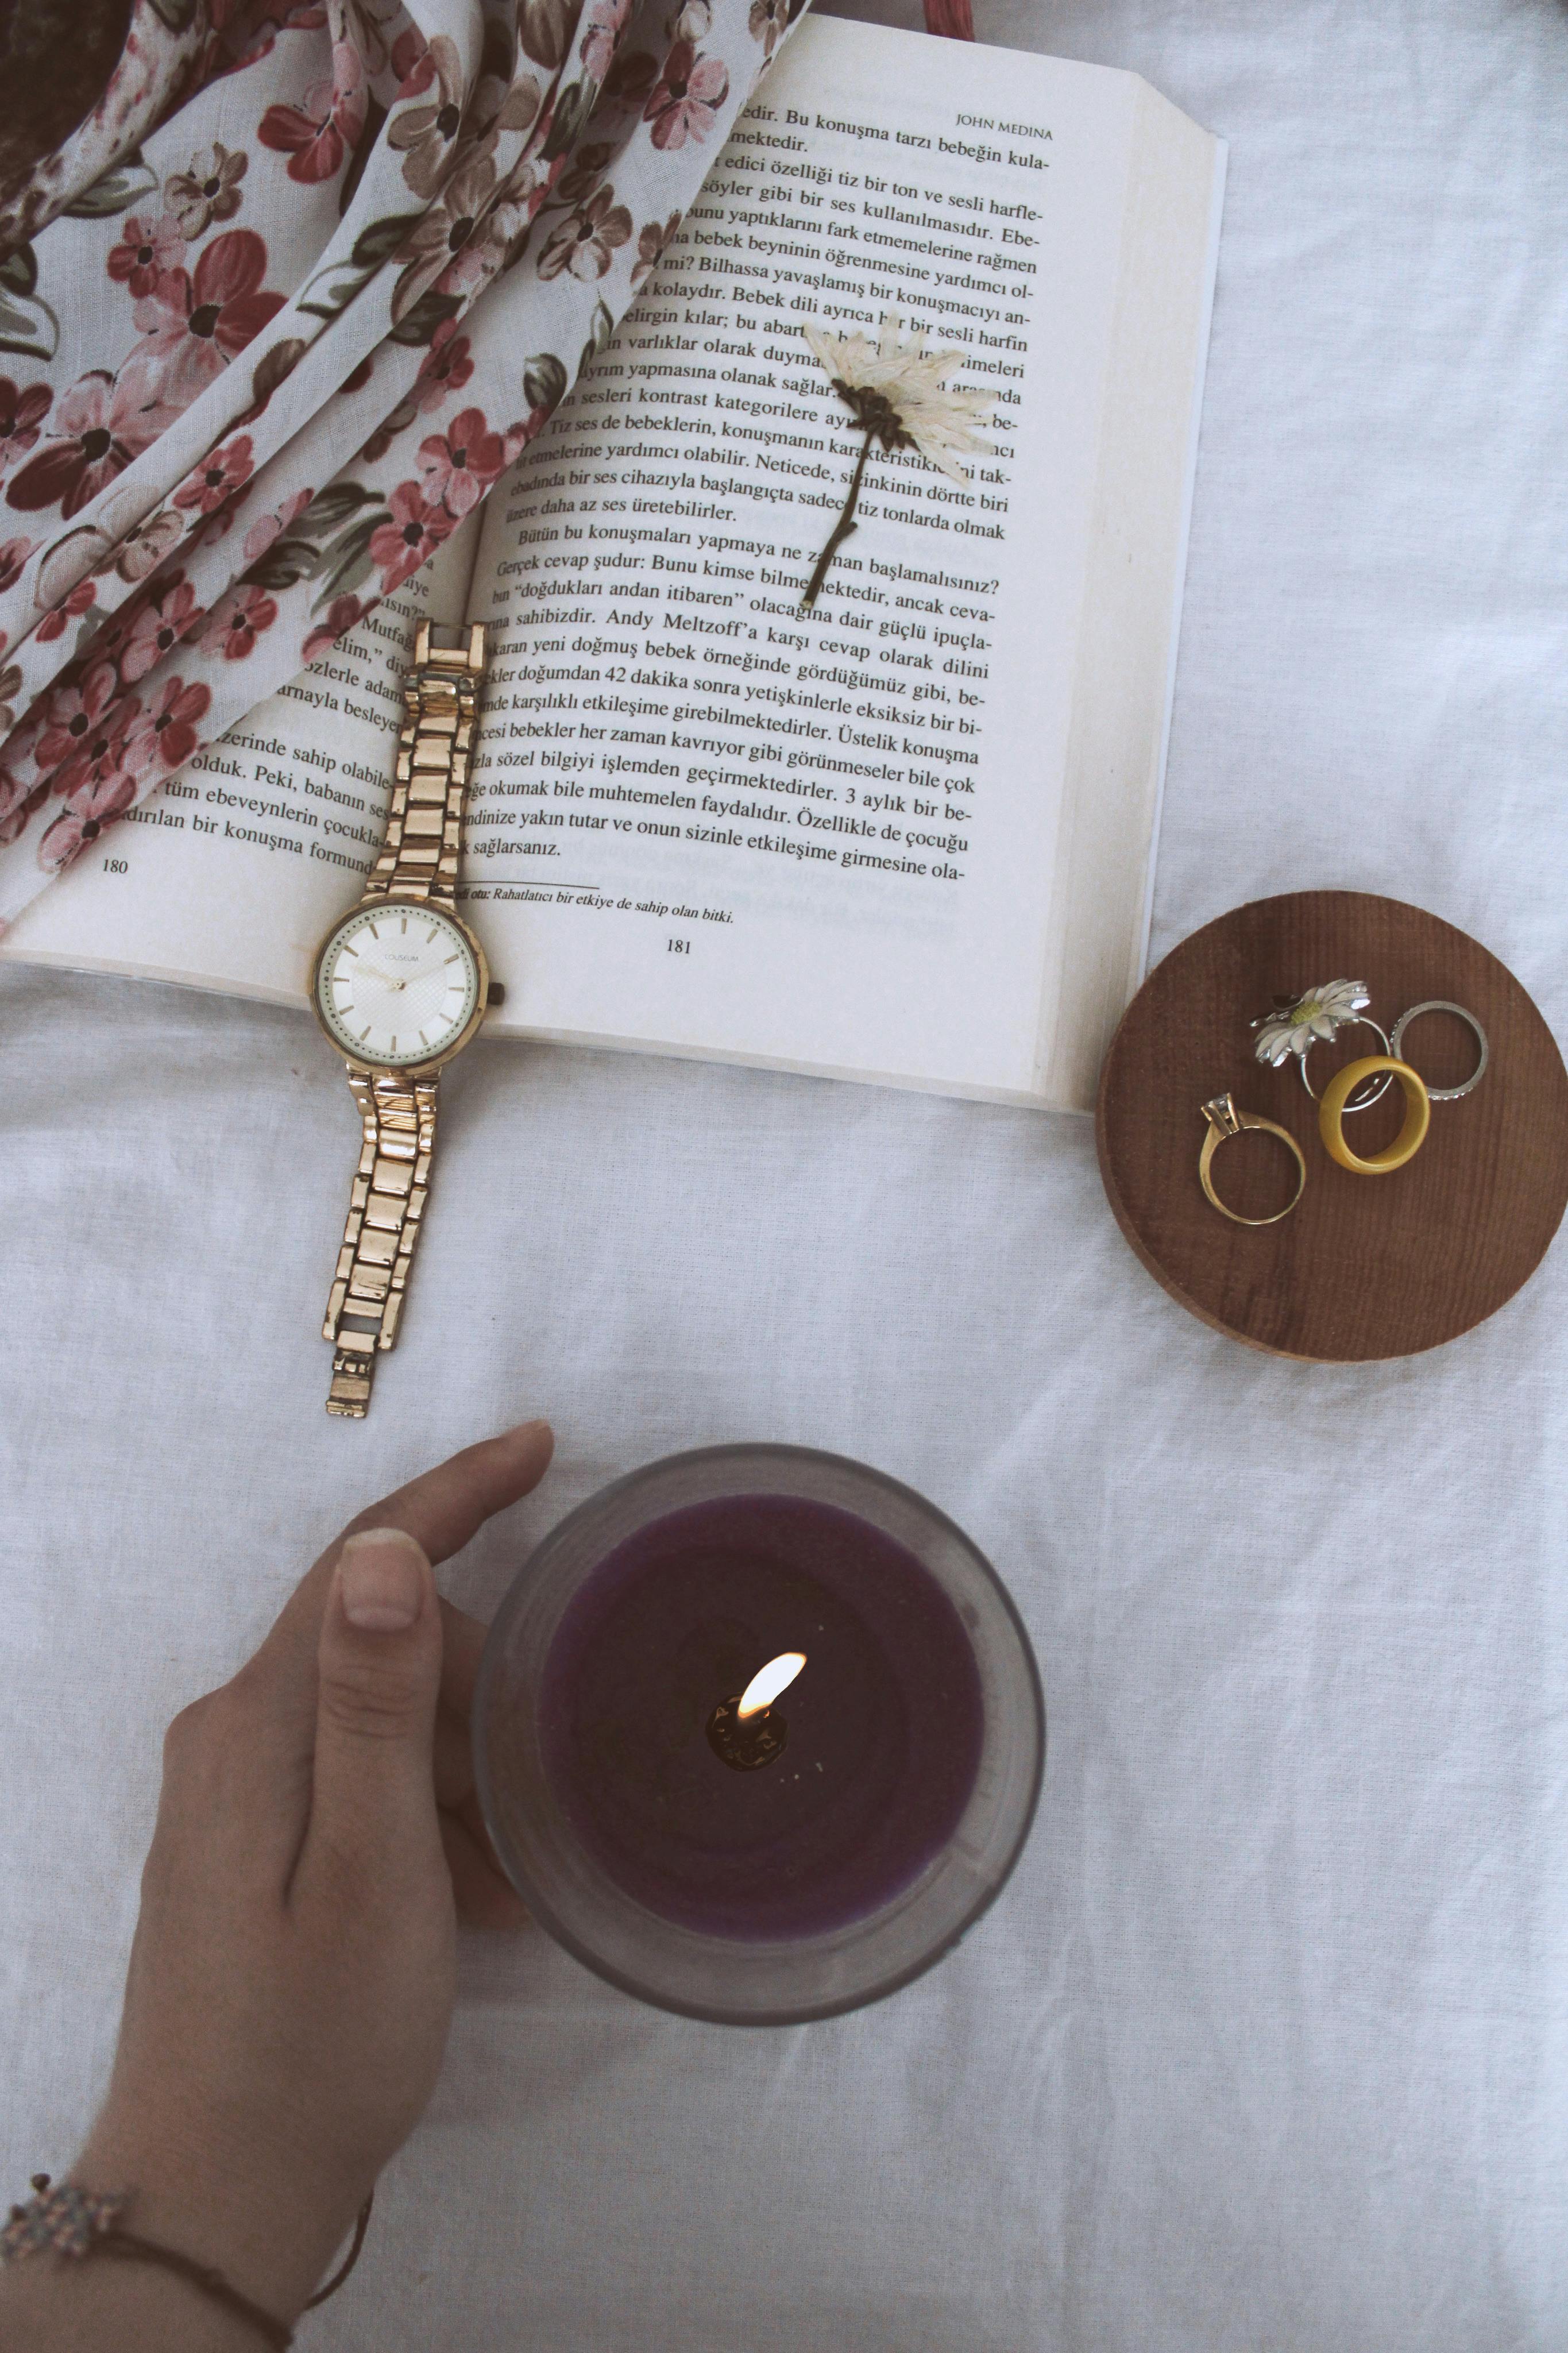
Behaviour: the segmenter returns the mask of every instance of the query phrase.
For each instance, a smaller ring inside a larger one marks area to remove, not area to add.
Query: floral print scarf
[[[136,0],[123,58],[97,110],[0,215],[0,929],[129,807],[324,650],[413,574],[535,437],[641,288],[805,0]]]

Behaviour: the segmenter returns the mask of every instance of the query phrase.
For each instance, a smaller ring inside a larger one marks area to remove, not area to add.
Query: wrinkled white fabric
[[[1045,1800],[1033,1843],[1002,1905],[941,1969],[883,2008],[796,2033],[710,2031],[634,2006],[538,1939],[468,1947],[450,2058],[429,2116],[385,2179],[360,2272],[300,2340],[338,2353],[721,2353],[746,2342],[793,2353],[1544,2353],[1568,2340],[1568,1943],[1563,1504],[1568,1448],[1568,1243],[1492,1323],[1426,1359],[1343,1371],[1267,1360],[1213,1335],[1168,1300],[1126,1251],[1100,1197],[1089,1122],[675,1062],[480,1045],[449,1075],[441,1165],[407,1324],[363,1426],[328,1421],[319,1326],[356,1132],[341,1074],[309,1019],[173,989],[0,974],[0,1170],[9,1253],[0,1427],[4,1563],[0,1893],[5,2194],[68,2159],[105,2078],[166,1716],[246,1655],[319,1541],[366,1498],[486,1428],[543,1409],[561,1432],[549,1482],[447,1574],[456,1597],[488,1613],[531,1541],[606,1477],[671,1448],[754,1434],[841,1448],[921,1485],[973,1532],[1010,1581],[1040,1651],[1051,1724]],[[1482,937],[1567,1033],[1568,699],[1564,693],[1568,15],[1552,1],[978,0],[980,35],[1136,68],[1232,146],[1156,913],[1155,953],[1236,901],[1317,882],[1405,895]]]

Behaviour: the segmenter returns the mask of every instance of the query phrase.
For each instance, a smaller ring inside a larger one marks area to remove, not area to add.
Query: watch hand
[[[363,965],[361,968],[368,977],[373,977],[381,981],[389,987],[395,990],[404,989],[406,986],[406,980],[395,978],[377,968]]]

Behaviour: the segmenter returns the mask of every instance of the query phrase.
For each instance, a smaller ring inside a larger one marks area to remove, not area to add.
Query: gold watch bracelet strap
[[[484,625],[473,625],[464,647],[433,649],[428,623],[421,623],[416,633],[414,665],[405,682],[405,709],[385,839],[366,884],[365,897],[393,896],[453,907],[461,847],[461,830],[485,661]]]
[[[436,1125],[438,1076],[405,1077],[395,1072],[350,1072],[348,1080],[363,1116],[363,1143],[322,1333],[334,1347],[327,1411],[332,1415],[363,1419],[369,1406],[375,1351],[393,1347],[428,1188]]]
[[[363,1419],[368,1409],[376,1353],[393,1347],[427,1192],[435,1139],[438,1076],[351,1070],[348,1078],[363,1117],[363,1144],[322,1332],[334,1349],[327,1409],[332,1415]],[[385,839],[366,883],[365,899],[392,898],[453,908],[486,646],[484,627],[475,624],[457,649],[433,648],[429,623],[416,629],[413,666],[405,682],[405,705]]]

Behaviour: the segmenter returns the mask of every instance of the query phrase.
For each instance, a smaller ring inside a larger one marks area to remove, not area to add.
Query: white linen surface
[[[1051,1724],[1044,1810],[1013,1886],[961,1952],[882,2008],[796,2032],[711,2031],[634,2005],[535,1936],[468,1947],[449,2060],[430,2114],[386,2179],[359,2274],[300,2340],[352,2353],[716,2353],[749,2342],[795,2353],[1494,2353],[1568,2342],[1568,1953],[1563,1579],[1568,1246],[1487,1326],[1440,1353],[1377,1368],[1310,1368],[1251,1355],[1186,1317],[1126,1251],[1102,1200],[1089,1122],[656,1060],[480,1045],[447,1081],[442,1164],[406,1331],[363,1426],[327,1420],[320,1318],[355,1134],[342,1075],[308,1018],[176,990],[11,971],[3,974],[5,1805],[0,1809],[5,2195],[69,2158],[105,2081],[166,1717],[247,1655],[319,1543],[357,1505],[475,1435],[538,1409],[561,1434],[548,1483],[447,1572],[448,1590],[486,1615],[534,1538],[605,1479],[666,1450],[749,1435],[808,1441],[864,1457],[932,1493],[1000,1565],[1038,1644]],[[1406,896],[1477,933],[1567,1029],[1568,697],[1564,693],[1568,16],[1556,0],[978,0],[982,37],[1137,69],[1232,147],[1156,908],[1154,953],[1238,900],[1318,883]]]

